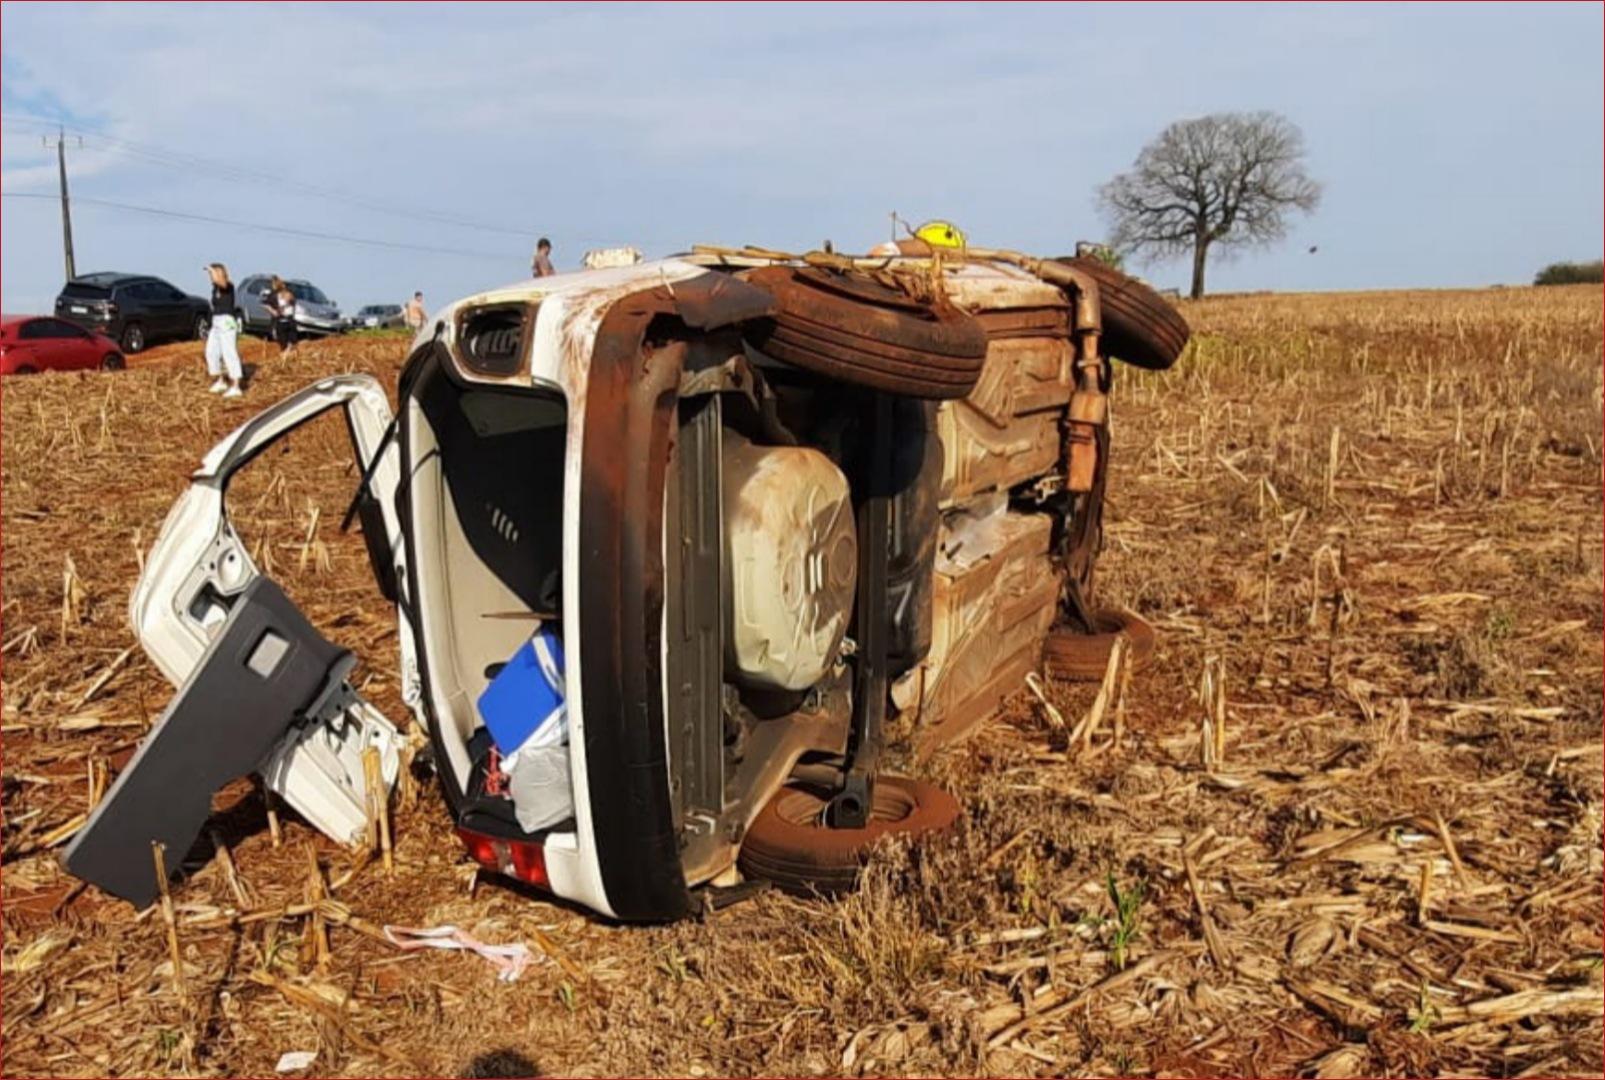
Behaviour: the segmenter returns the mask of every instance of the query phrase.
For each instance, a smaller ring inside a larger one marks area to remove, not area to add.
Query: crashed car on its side
[[[131,603],[135,632],[179,694],[66,854],[69,869],[139,903],[156,895],[148,842],[183,851],[202,825],[213,789],[254,770],[320,829],[345,842],[363,833],[363,750],[379,747],[386,784],[396,775],[396,729],[349,687],[350,654],[325,640],[253,565],[227,517],[228,477],[275,440],[327,409],[344,409],[362,477],[353,503],[382,592],[397,605],[403,696],[426,732],[456,832],[479,863],[616,918],[659,921],[688,913],[694,887],[749,875],[802,891],[848,889],[875,838],[948,825],[958,805],[936,786],[879,771],[888,720],[924,750],[972,730],[1046,657],[1066,674],[1100,674],[1115,636],[1126,632],[1141,663],[1153,638],[1135,617],[1089,606],[1108,455],[1109,355],[1154,368],[1173,364],[1188,336],[1182,318],[1148,288],[1087,259],[1048,260],[976,250],[878,258],[702,249],[682,257],[530,280],[453,303],[417,334],[391,409],[378,382],[360,374],[326,378],[255,417],[213,450],[163,527]]]

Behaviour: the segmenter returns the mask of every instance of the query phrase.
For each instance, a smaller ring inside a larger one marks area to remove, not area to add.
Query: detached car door
[[[63,856],[67,870],[141,906],[158,894],[150,843],[165,844],[169,869],[175,871],[204,823],[217,788],[253,771],[317,828],[344,844],[359,839],[368,825],[362,751],[378,747],[385,787],[397,776],[400,740],[392,724],[346,682],[356,657],[320,635],[271,579],[261,575],[227,517],[227,485],[236,472],[283,436],[333,408],[343,410],[362,479],[352,513],[360,518],[367,549],[385,597],[394,601],[401,545],[394,503],[400,460],[382,385],[368,375],[344,375],[321,380],[255,416],[214,447],[168,514],[130,602],[131,621],[141,646],[179,691]],[[410,651],[411,639],[404,629],[402,648]]]

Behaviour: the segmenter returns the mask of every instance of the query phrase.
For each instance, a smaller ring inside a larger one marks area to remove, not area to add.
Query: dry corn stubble
[[[460,1074],[515,1058],[547,1072],[1053,1074],[1100,1072],[1600,1074],[1601,854],[1601,315],[1597,290],[1588,288],[1217,298],[1186,306],[1199,342],[1169,374],[1116,373],[1112,491],[1099,594],[1145,614],[1163,633],[1156,661],[1108,699],[1093,753],[1063,751],[1064,731],[1090,715],[1098,687],[1040,682],[1041,697],[1024,688],[976,738],[919,766],[964,796],[967,811],[953,831],[923,848],[882,851],[861,894],[835,905],[767,895],[677,927],[614,927],[482,878],[475,895],[437,797],[403,792],[391,807],[394,874],[328,844],[287,812],[276,849],[252,784],[225,791],[213,823],[222,846],[191,852],[172,890],[190,1013],[173,995],[165,924],[63,879],[50,857],[99,786],[91,761],[119,763],[171,691],[130,640],[122,612],[146,545],[205,448],[258,407],[330,370],[367,369],[391,381],[402,347],[379,339],[313,342],[292,361],[267,360],[244,403],[206,399],[197,346],[155,349],[125,374],[7,379],[4,408],[5,1038],[9,1070],[26,1074],[266,1074],[284,1049],[315,1049],[328,1072]],[[243,535],[315,622],[366,659],[370,698],[399,720],[392,622],[368,579],[360,537],[335,530],[353,479],[337,421],[259,459],[229,496]],[[458,923],[483,939],[540,941],[543,961],[509,987],[461,956],[397,956],[369,931],[381,923]],[[1142,896],[1124,970],[1116,970],[1109,879]],[[329,942],[324,973],[296,947],[315,920]],[[1208,656],[1225,676],[1207,710],[1197,694]],[[308,906],[310,844],[330,898]]]

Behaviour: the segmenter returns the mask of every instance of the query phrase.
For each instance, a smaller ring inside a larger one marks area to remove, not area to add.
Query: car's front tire
[[[102,359],[100,366],[101,369],[107,371],[120,371],[126,369],[126,361],[124,357],[117,353],[108,353]]]
[[[205,340],[208,336],[210,328],[210,318],[205,315],[200,315],[196,317],[194,325],[194,340]]]

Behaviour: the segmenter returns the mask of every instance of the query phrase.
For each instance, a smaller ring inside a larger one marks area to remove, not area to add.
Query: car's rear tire
[[[194,336],[195,340],[204,340],[208,337],[210,328],[210,318],[206,316],[202,315],[196,318],[194,326]]]
[[[1050,632],[1043,645],[1043,669],[1051,677],[1072,681],[1095,681],[1104,678],[1115,639],[1123,633],[1127,639],[1127,661],[1131,672],[1141,671],[1151,662],[1158,639],[1153,626],[1132,612],[1105,609],[1093,612],[1094,634],[1081,633],[1071,628],[1061,627]]]
[[[12,374],[37,374],[39,369],[32,365],[22,364],[13,369]]]
[[[966,397],[979,378],[986,357],[987,333],[974,319],[951,305],[917,299],[863,274],[833,273],[812,268],[768,267],[752,272],[747,280],[771,293],[779,305],[776,315],[748,324],[747,337],[756,348],[773,358],[827,377],[903,396],[927,399],[949,399]]]
[[[121,334],[119,343],[125,353],[137,353],[142,351],[146,345],[145,331],[140,323],[132,322],[124,326]]]
[[[124,357],[117,353],[108,353],[102,359],[100,366],[102,370],[111,371],[120,371],[126,369],[126,361]]]
[[[1170,369],[1180,356],[1190,336],[1190,327],[1177,309],[1151,287],[1097,259],[1086,257],[1072,257],[1055,260],[1079,269],[1098,283],[1102,322],[1102,351],[1119,360],[1150,370]]]
[[[953,796],[931,784],[909,778],[883,775],[875,779],[871,819],[863,829],[832,829],[822,822],[828,798],[816,788],[795,784],[783,787],[762,809],[746,831],[737,863],[746,876],[769,881],[786,891],[803,895],[836,895],[854,890],[871,847],[881,838],[891,835],[920,835],[948,828],[958,816],[959,806]]]

